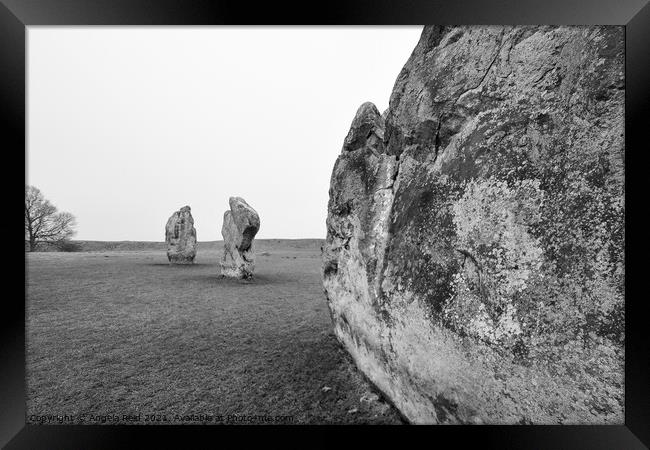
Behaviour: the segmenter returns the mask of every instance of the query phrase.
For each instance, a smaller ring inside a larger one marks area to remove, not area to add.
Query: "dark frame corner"
[[[441,0],[414,0],[404,4],[383,0],[335,1],[309,10],[298,4],[267,2],[265,6],[252,8],[246,3],[233,1],[125,0],[0,0],[0,98],[2,137],[10,143],[4,146],[5,163],[4,192],[11,192],[10,203],[18,212],[20,197],[20,179],[25,173],[26,138],[25,95],[26,31],[30,25],[205,25],[238,24],[410,24],[434,23],[449,24],[577,24],[626,25],[626,234],[629,241],[633,223],[642,219],[629,202],[643,189],[633,185],[640,179],[633,174],[640,165],[640,155],[647,151],[645,133],[650,105],[650,54],[647,47],[650,42],[650,5],[647,0],[597,0],[587,5],[579,0],[522,1],[512,0],[467,0],[452,2]],[[423,427],[417,429],[437,441],[442,435],[453,439],[456,446],[468,439],[500,448],[549,448],[634,449],[650,447],[650,341],[644,327],[645,295],[629,296],[626,305],[626,409],[624,426],[597,426]],[[152,427],[48,426],[25,425],[25,310],[20,287],[17,293],[5,289],[4,307],[6,312],[2,315],[0,357],[0,444],[9,448],[110,448],[120,446],[133,446],[134,435],[166,439],[174,433],[188,434],[185,427]],[[633,254],[641,251],[626,245],[626,292],[630,294],[642,268],[632,264]],[[18,286],[25,274],[24,266],[7,264],[5,279]],[[10,220],[2,221],[2,235],[18,234],[18,221],[13,213]],[[217,427],[193,427],[192,434],[213,433]],[[17,255],[25,250],[16,238],[9,253]],[[244,438],[249,432],[237,433]]]

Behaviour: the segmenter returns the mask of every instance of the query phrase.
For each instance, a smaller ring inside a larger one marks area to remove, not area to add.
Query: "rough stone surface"
[[[421,39],[396,81],[387,112],[382,116],[370,102],[360,106],[332,173],[323,266],[324,287],[337,338],[372,382],[414,423],[527,424],[623,424],[624,364],[624,36],[623,27],[425,27]]]
[[[167,245],[167,254],[169,262],[173,264],[192,264],[196,255],[197,245],[196,232],[190,206],[183,206],[180,210],[175,212],[168,220],[165,229],[165,238]]]
[[[260,225],[259,214],[241,197],[230,197],[229,201],[230,209],[224,213],[222,232],[224,243],[224,254],[221,266],[221,275],[229,277],[243,279],[252,278],[254,271],[254,263],[253,240],[259,229]]]

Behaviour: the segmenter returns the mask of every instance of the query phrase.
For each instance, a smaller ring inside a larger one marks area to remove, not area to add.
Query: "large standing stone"
[[[168,249],[167,254],[169,262],[173,264],[192,264],[196,255],[197,246],[196,233],[190,206],[183,206],[180,210],[175,212],[168,220],[165,229],[165,237]]]
[[[224,250],[223,261],[221,265],[221,274],[224,276],[244,279],[253,277],[254,265],[253,240],[260,227],[260,221],[257,213],[243,198],[237,197],[230,197],[229,201],[230,209],[225,212],[223,220],[222,233],[224,240]]]
[[[421,39],[398,78],[384,117],[369,102],[360,107],[332,173],[323,266],[324,285],[336,335],[361,369],[411,421],[419,423],[562,423],[623,424],[624,236],[624,38],[623,27],[434,27],[425,27]]]

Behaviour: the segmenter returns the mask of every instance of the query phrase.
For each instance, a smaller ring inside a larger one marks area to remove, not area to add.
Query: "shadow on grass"
[[[216,270],[215,273],[212,273],[186,277],[185,280],[195,282],[207,284],[213,286],[217,286],[221,285],[226,286],[256,286],[279,285],[296,281],[296,278],[282,274],[278,274],[268,275],[264,274],[255,276],[254,278],[245,280],[226,277],[221,276]]]
[[[164,266],[183,269],[184,268],[190,268],[198,266],[204,267],[209,266],[214,266],[216,267],[217,265],[213,263],[204,263],[182,264],[178,264],[162,263],[158,262],[156,263],[146,263],[143,265],[150,266]]]

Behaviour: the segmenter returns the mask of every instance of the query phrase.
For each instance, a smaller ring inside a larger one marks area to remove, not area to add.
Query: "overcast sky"
[[[169,216],[185,204],[191,206],[199,241],[221,240],[222,217],[230,196],[242,196],[260,214],[261,226],[257,238],[324,238],[330,175],[355,112],[364,101],[373,101],[381,112],[386,109],[395,79],[418,41],[422,27],[198,27],[190,28],[64,27],[28,27],[28,121],[27,182],[39,188],[60,209],[77,215],[79,240],[133,240],[164,241],[164,226]]]

